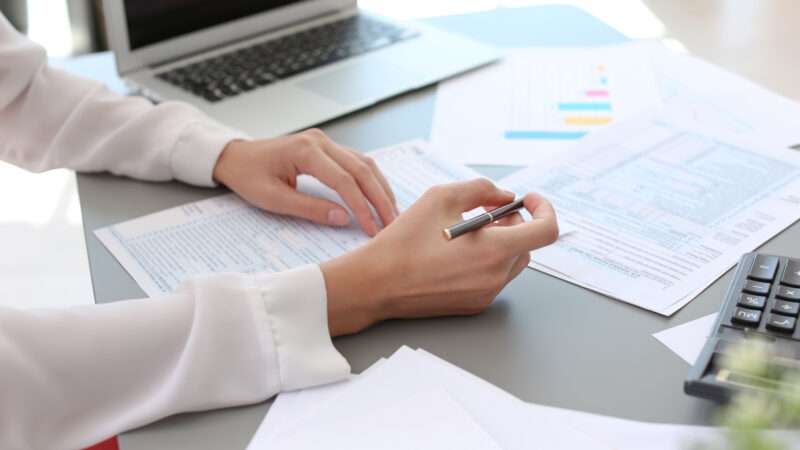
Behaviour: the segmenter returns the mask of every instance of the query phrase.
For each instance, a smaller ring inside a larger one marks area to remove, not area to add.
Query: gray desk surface
[[[645,421],[707,424],[713,405],[682,394],[682,382],[689,366],[651,337],[652,333],[716,311],[731,275],[727,274],[671,319],[664,318],[528,269],[500,294],[494,304],[483,314],[475,317],[386,322],[355,336],[336,339],[335,344],[357,372],[403,345],[422,347],[495,384],[526,401]],[[159,210],[218,194],[223,191],[199,189],[173,183],[150,184],[104,175],[79,175],[79,187],[96,300],[103,303],[144,295],[140,289],[91,233],[94,229]],[[596,43],[616,42],[625,38],[577,9],[560,7],[552,9],[529,8],[439,19],[436,24],[500,45],[582,44],[575,34]],[[229,449],[244,448],[269,407],[268,403],[202,413],[175,416],[120,436],[122,450],[153,448]],[[429,88],[388,101],[321,127],[340,143],[367,150],[428,134],[435,92]],[[763,250],[781,254],[800,247],[800,225],[796,224],[765,245]],[[511,169],[498,167],[482,167],[487,176],[498,177]],[[581,32],[565,34],[563,23],[577,24]],[[530,34],[529,29],[545,28],[544,35]]]

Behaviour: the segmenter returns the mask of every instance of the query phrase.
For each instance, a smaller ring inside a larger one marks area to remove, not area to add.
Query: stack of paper
[[[506,449],[574,449],[584,450],[601,449],[636,450],[685,448],[693,442],[718,439],[719,430],[703,427],[648,424],[529,404],[423,350],[414,351],[404,346],[388,359],[379,361],[360,375],[344,382],[312,389],[281,394],[276,400],[249,445],[248,450],[272,449],[289,450],[328,448],[333,449]]]

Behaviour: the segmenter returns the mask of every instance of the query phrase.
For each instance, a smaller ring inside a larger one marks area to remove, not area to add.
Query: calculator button
[[[733,315],[732,320],[739,323],[747,325],[757,325],[760,321],[761,315],[761,311],[748,309],[744,308],[736,308]]]
[[[772,311],[778,313],[793,316],[797,316],[800,311],[800,303],[783,301],[777,300],[773,306]]]
[[[767,321],[767,328],[772,330],[786,332],[790,332],[794,330],[796,322],[795,318],[783,316],[776,314],[772,314]]]
[[[788,263],[781,280],[782,284],[798,287],[800,287],[800,260],[792,259]]]
[[[746,294],[741,294],[739,300],[738,305],[754,309],[763,309],[766,303],[766,297],[754,295]]]
[[[743,291],[748,293],[760,295],[768,295],[771,286],[769,283],[747,280],[743,288]]]
[[[778,268],[779,258],[775,256],[761,255],[757,255],[754,261],[749,274],[748,277],[755,280],[766,281],[772,281],[775,277]],[[800,272],[800,266],[796,268]],[[800,275],[798,275],[798,280],[800,280]]]
[[[783,286],[780,286],[776,294],[777,297],[787,300],[800,301],[800,288],[795,288]]]

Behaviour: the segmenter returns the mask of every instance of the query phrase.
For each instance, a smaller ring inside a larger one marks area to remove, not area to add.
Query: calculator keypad
[[[763,255],[757,255],[754,261],[749,274],[748,277],[753,280],[764,281],[770,282],[774,280],[777,269],[778,271],[779,258],[775,256]]]
[[[787,300],[796,301],[800,302],[800,288],[796,288],[784,286],[780,286],[777,291],[776,297]]]
[[[762,296],[747,294],[741,294],[738,305],[752,309],[756,309],[760,310],[765,308],[766,303],[766,297]]]
[[[737,272],[739,278],[734,282],[735,290],[730,294],[734,297],[729,299],[729,305],[724,308],[727,312],[722,325],[780,337],[800,340],[800,330],[797,325],[800,314],[800,259],[760,254],[751,254],[741,260],[743,264],[749,262],[749,266],[742,267],[743,272]]]
[[[800,260],[790,260],[787,265],[786,270],[785,270],[781,279],[781,284],[782,284],[794,287],[800,287]]]
[[[776,300],[772,308],[772,312],[792,316],[797,316],[800,311],[800,303],[786,301]]]
[[[765,296],[769,294],[771,286],[769,283],[761,282],[750,280],[746,280],[743,291],[747,293]]]
[[[793,332],[795,328],[796,319],[794,318],[781,315],[777,314],[773,314],[768,318],[766,326],[768,329],[785,333]]]
[[[758,325],[760,321],[761,317],[761,312],[757,310],[753,310],[746,308],[736,308],[734,312],[733,319],[736,322],[741,323],[747,325]]]

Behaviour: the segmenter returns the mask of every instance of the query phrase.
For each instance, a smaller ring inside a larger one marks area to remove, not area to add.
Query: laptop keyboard
[[[357,15],[343,20],[329,23],[276,39],[240,49],[158,74],[159,78],[211,102],[216,102],[334,62],[384,47],[417,36],[413,31],[360,15]]]

